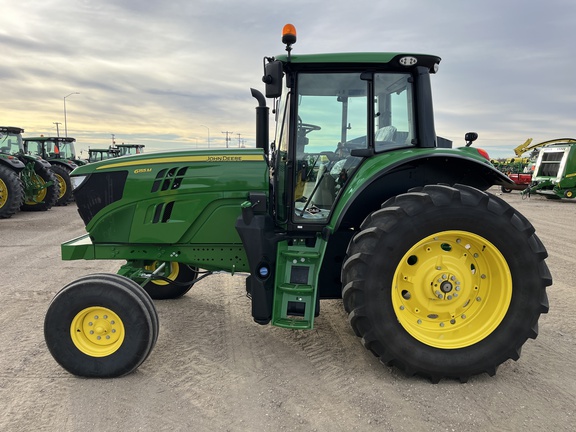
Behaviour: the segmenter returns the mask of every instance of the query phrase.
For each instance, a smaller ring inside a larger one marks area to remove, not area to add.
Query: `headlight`
[[[83,176],[71,176],[70,179],[74,190],[75,189],[77,188],[86,180],[87,176],[85,175],[81,175]]]

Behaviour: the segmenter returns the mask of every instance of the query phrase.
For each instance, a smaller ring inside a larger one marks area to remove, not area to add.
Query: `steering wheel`
[[[299,133],[301,133],[303,137],[304,136],[305,136],[312,131],[316,131],[321,130],[321,126],[311,124],[303,123],[300,117],[298,117],[298,125]]]

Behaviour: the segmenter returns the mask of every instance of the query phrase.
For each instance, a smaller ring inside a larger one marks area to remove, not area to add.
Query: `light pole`
[[[210,130],[207,126],[203,125],[199,125],[206,128],[207,130],[208,136],[207,134],[208,140],[207,139],[208,148],[210,148]]]
[[[65,127],[65,137],[67,137],[67,125],[66,106],[66,98],[74,94],[81,94],[78,92],[74,92],[69,94],[63,98],[64,102],[64,117],[65,123],[64,121]]]

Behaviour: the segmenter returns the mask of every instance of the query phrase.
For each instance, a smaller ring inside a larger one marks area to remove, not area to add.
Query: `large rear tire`
[[[59,192],[57,200],[55,204],[57,206],[66,206],[72,199],[72,186],[70,178],[70,172],[65,168],[61,166],[53,164],[51,168],[54,174],[59,185]]]
[[[0,218],[8,218],[17,213],[23,203],[24,197],[23,185],[22,184],[17,173],[13,170],[0,164]]]
[[[528,221],[505,202],[490,194],[462,185],[451,186],[425,186],[390,199],[377,211],[368,216],[349,245],[342,273],[344,306],[349,313],[351,325],[366,347],[388,365],[398,367],[410,375],[419,374],[437,383],[443,377],[458,379],[464,383],[471,375],[483,373],[494,375],[498,366],[510,358],[517,360],[525,340],[537,337],[539,315],[548,311],[546,287],[553,282],[544,260],[548,254]]]
[[[50,304],[45,318],[44,331],[47,346],[55,360],[67,371],[78,376],[107,378],[123,376],[133,371],[147,358],[154,346],[158,334],[156,313],[151,302],[146,301],[140,288],[136,283],[125,278],[119,281],[120,276],[96,274],[84,277],[65,286],[54,298]]]

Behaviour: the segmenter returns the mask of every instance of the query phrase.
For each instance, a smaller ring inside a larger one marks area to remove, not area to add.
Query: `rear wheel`
[[[152,299],[158,300],[175,299],[181,297],[189,291],[193,285],[192,281],[197,278],[198,272],[196,268],[188,265],[176,262],[167,262],[163,271],[158,274],[159,278],[153,279],[146,283],[143,287]],[[145,267],[145,270],[153,272],[163,263],[156,261]]]
[[[57,200],[55,206],[64,206],[68,204],[72,199],[72,186],[69,171],[61,166],[57,165],[52,165],[51,169],[53,171],[59,186],[59,192]]]
[[[143,300],[142,293],[138,293],[139,286],[126,278],[119,280],[114,276],[97,274],[82,278],[67,285],[54,298],[50,304],[45,318],[44,331],[47,346],[56,361],[65,369],[75,375],[87,377],[116,377],[128,374],[137,368],[147,357],[154,346],[157,335],[157,318],[155,310],[150,308],[150,304]]]
[[[0,218],[8,218],[17,212],[18,212],[23,202],[24,196],[23,187],[18,175],[15,171],[4,166],[0,165]]]
[[[521,348],[527,339],[536,337],[539,315],[548,311],[546,286],[551,284],[551,277],[544,260],[547,254],[529,222],[505,202],[492,195],[469,187],[430,186],[392,198],[364,221],[359,232],[350,243],[342,273],[344,306],[349,313],[351,325],[366,347],[388,365],[395,365],[410,374],[424,375],[435,383],[445,376],[465,381],[471,376],[485,372],[492,376],[499,365],[508,359],[518,360]]]
[[[35,168],[34,174],[30,178],[24,179],[25,195],[25,201],[20,210],[35,211],[43,211],[48,210],[55,205],[59,195],[59,184],[54,173],[49,169],[43,166]]]

